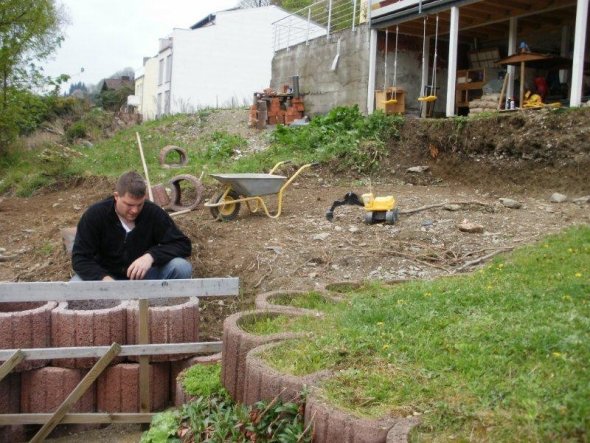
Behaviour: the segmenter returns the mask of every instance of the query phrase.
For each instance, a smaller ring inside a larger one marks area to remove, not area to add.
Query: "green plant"
[[[182,384],[186,393],[192,396],[206,396],[206,397],[220,394],[223,390],[220,379],[220,375],[221,369],[220,364],[214,364],[208,365],[198,364],[189,368],[181,374]]]
[[[85,122],[81,121],[78,121],[74,123],[67,129],[66,134],[67,139],[71,142],[79,138],[85,138],[87,135],[87,127]]]
[[[180,439],[176,438],[177,433],[181,419],[180,411],[176,410],[172,410],[154,415],[149,430],[142,434],[140,442],[143,443],[167,443],[180,442]]]
[[[199,396],[179,410],[169,411],[155,415],[149,430],[142,435],[141,443],[169,443],[182,441],[235,442],[284,443],[311,442],[311,430],[303,427],[303,408],[304,394],[295,402],[284,402],[277,398],[269,402],[259,402],[252,407],[235,404],[227,394],[222,393],[208,397]]]
[[[232,157],[240,148],[244,148],[247,144],[246,140],[241,137],[242,136],[230,134],[224,131],[215,131],[211,136],[204,153],[204,158],[209,161],[223,161]]]

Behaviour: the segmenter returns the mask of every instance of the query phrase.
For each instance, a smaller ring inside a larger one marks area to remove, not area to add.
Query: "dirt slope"
[[[567,121],[562,118],[555,123],[553,114],[513,115],[485,126],[483,120],[457,130],[456,123],[409,121],[403,129],[401,142],[391,142],[391,153],[380,172],[372,177],[355,177],[344,174],[334,175],[328,170],[311,170],[296,180],[285,194],[283,215],[276,219],[249,213],[244,206],[238,220],[223,223],[215,221],[204,207],[175,219],[194,242],[193,263],[197,277],[234,276],[240,277],[243,296],[238,299],[217,300],[203,303],[204,338],[220,338],[222,319],[231,312],[251,306],[255,292],[283,288],[310,289],[341,280],[430,278],[472,270],[467,264],[484,256],[532,242],[543,236],[573,224],[590,222],[589,204],[574,204],[571,199],[590,194],[585,165],[588,161],[588,114],[572,113]],[[75,225],[83,210],[91,203],[109,194],[113,184],[101,179],[91,179],[27,198],[4,197],[0,205],[0,246],[8,260],[0,262],[0,281],[58,281],[70,279],[71,271],[70,261],[62,246],[60,229]],[[372,189],[376,195],[394,195],[402,213],[396,225],[363,224],[364,211],[361,207],[344,206],[337,209],[333,223],[326,220],[325,213],[335,199],[341,199],[348,190],[361,194]],[[243,134],[257,150],[266,137],[246,128],[246,111],[230,111],[214,115],[208,130],[219,128]],[[536,148],[537,155],[530,158],[522,154],[531,135],[549,125],[548,118],[555,127],[547,136],[546,149]],[[493,144],[507,136],[498,130],[499,125],[514,127],[510,151]],[[453,212],[439,207],[410,214],[402,214],[413,209],[444,202],[459,203]],[[464,220],[482,225],[484,232],[472,234],[460,231],[457,226]],[[502,197],[511,197],[524,204],[521,209],[508,209],[498,201]],[[570,201],[558,204],[549,202],[550,195],[557,191],[568,194]],[[419,165],[430,166],[425,173],[409,173],[407,168]],[[208,197],[216,190],[212,181],[207,190]],[[269,198],[269,206],[276,209],[276,200]]]

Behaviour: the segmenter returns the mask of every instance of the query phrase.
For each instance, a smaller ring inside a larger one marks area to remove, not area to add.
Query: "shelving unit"
[[[481,97],[483,93],[482,87],[490,80],[498,75],[499,69],[495,68],[480,68],[476,69],[458,70],[457,73],[456,96],[456,108],[468,107],[470,101]]]
[[[405,113],[405,91],[401,88],[390,87],[384,90],[375,90],[375,103],[376,109],[382,110],[387,114],[394,114],[396,113],[401,114]],[[388,104],[384,102],[392,99],[396,99],[398,103],[392,104]]]

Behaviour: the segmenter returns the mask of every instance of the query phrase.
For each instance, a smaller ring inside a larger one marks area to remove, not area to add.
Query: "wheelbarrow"
[[[283,195],[287,187],[306,169],[312,166],[312,164],[306,164],[302,166],[290,177],[274,174],[277,168],[291,161],[283,161],[276,164],[269,173],[243,173],[209,174],[224,185],[224,190],[215,193],[212,197],[204,206],[209,208],[211,213],[215,219],[225,221],[234,220],[239,214],[241,203],[245,203],[251,213],[255,213],[262,209],[268,217],[275,219],[281,215]],[[275,214],[271,214],[262,196],[277,194],[278,207]]]

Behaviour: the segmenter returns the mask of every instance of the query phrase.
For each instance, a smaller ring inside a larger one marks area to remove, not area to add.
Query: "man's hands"
[[[147,253],[135,260],[128,268],[127,273],[127,277],[131,280],[136,280],[143,279],[152,265],[154,261],[154,259],[151,254]]]

